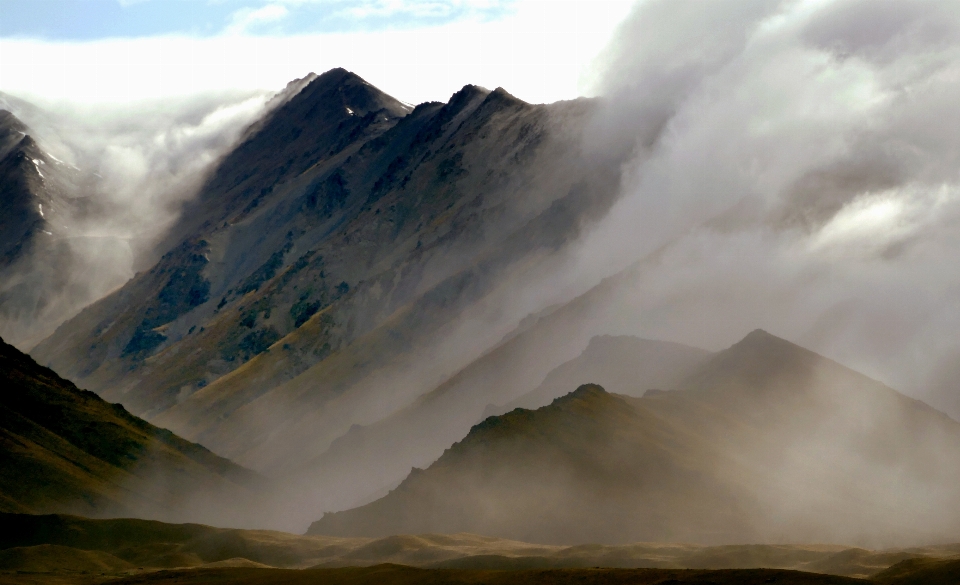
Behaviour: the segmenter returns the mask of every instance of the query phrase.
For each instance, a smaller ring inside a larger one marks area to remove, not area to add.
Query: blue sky
[[[0,36],[39,38],[48,40],[83,41],[107,38],[129,38],[174,34],[207,37],[234,31],[265,35],[317,33],[445,24],[463,18],[499,19],[509,13],[515,3],[511,0],[474,1],[452,0],[433,0],[406,2],[383,0],[276,0],[267,2],[254,0],[0,0]]]

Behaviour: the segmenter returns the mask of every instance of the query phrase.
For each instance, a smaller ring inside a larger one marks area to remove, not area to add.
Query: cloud
[[[342,0],[333,4],[342,6],[334,13],[359,19],[376,18],[385,18],[401,16],[419,18],[444,18],[485,16],[512,8],[517,2],[508,0],[428,0],[411,1],[397,0],[372,0],[360,2],[347,2]]]
[[[960,287],[960,269],[954,261],[960,249],[960,7],[937,2],[884,2],[882,7],[860,0],[706,3],[682,0],[649,0],[638,5],[599,62],[603,72],[593,78],[594,88],[607,94],[608,106],[596,126],[601,139],[619,135],[633,141],[635,154],[626,171],[622,199],[579,248],[576,273],[585,283],[615,272],[641,258],[654,258],[625,296],[613,327],[632,333],[720,349],[758,326],[799,342],[960,416],[960,376],[947,366],[960,356],[960,308],[954,294]]]
[[[288,8],[282,4],[272,3],[257,9],[245,8],[240,9],[231,14],[229,24],[225,30],[225,34],[230,35],[241,35],[249,33],[267,24],[273,23],[285,19],[290,13]]]
[[[50,216],[53,244],[38,249],[0,277],[0,336],[26,350],[51,333],[58,325],[90,303],[108,294],[155,260],[154,247],[178,215],[181,202],[193,196],[215,161],[235,143],[244,128],[262,114],[270,94],[266,92],[228,92],[106,109],[96,106],[75,104],[48,111],[0,96],[0,108],[8,109],[25,122],[44,150],[74,167],[78,176],[64,195],[69,198],[84,198],[85,204],[61,209]]]
[[[338,67],[348,68],[388,93],[411,104],[432,100],[444,101],[468,82],[492,88],[502,86],[522,99],[537,103],[576,98],[584,89],[580,80],[630,8],[630,0],[599,2],[544,2],[528,0],[512,4],[495,18],[481,18],[486,2],[446,3],[472,16],[437,22],[410,17],[401,28],[382,21],[377,28],[279,36],[273,26],[299,20],[296,2],[270,2],[257,10],[275,6],[266,15],[280,15],[279,7],[290,11],[285,19],[255,26],[244,24],[254,11],[239,14],[235,33],[208,37],[173,35],[124,39],[115,38],[84,42],[56,42],[36,39],[0,38],[0,91],[47,102],[124,103],[141,100],[166,99],[222,90],[280,90],[292,79]],[[336,3],[333,9],[387,10],[393,5]],[[405,4],[405,10],[427,9]]]

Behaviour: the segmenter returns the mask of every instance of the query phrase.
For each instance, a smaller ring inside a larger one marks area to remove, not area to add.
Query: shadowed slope
[[[102,243],[77,238],[67,225],[91,209],[90,199],[82,196],[80,185],[87,179],[80,171],[44,151],[31,134],[31,130],[7,110],[0,110],[0,335],[20,347],[31,347],[51,332],[59,321],[80,309],[91,297],[90,288],[70,277],[73,269],[80,269],[81,256],[76,253],[77,249]]]
[[[133,513],[166,518],[218,518],[225,521],[228,514],[220,505],[243,505],[261,482],[255,474],[130,414],[119,405],[108,404],[94,394],[79,389],[0,340],[0,511],[72,511],[91,515]]]

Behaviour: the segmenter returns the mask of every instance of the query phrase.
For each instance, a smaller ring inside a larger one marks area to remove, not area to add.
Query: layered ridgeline
[[[121,405],[107,403],[92,392],[83,391],[0,340],[0,512],[70,512],[94,516],[129,515],[175,520],[202,519],[211,522],[234,522],[238,508],[251,505],[264,483],[257,475],[163,429],[154,426],[128,413]]]
[[[85,239],[77,239],[68,226],[72,221],[88,212],[91,204],[88,198],[81,196],[82,186],[87,179],[80,170],[58,159],[43,149],[31,134],[31,130],[9,111],[0,108],[0,335],[15,342],[22,347],[31,347],[52,331],[65,311],[75,313],[90,296],[81,283],[71,279],[71,274],[84,269],[78,263],[81,257],[74,253],[78,246],[98,245]]]
[[[271,473],[294,470],[317,457],[354,424],[372,424],[432,390],[503,336],[515,323],[462,335],[463,344],[443,343],[461,324],[474,322],[491,295],[509,292],[511,276],[541,265],[608,208],[618,189],[622,153],[605,158],[583,152],[581,138],[595,104],[587,99],[541,106],[526,104],[503,91],[467,86],[445,103],[406,106],[344,70],[335,70],[300,82],[294,95],[248,131],[247,138],[219,164],[170,237],[168,250],[156,265],[68,322],[32,352],[40,362],[144,416],[245,465]],[[458,437],[476,421],[487,404],[509,402],[511,396],[490,399],[456,421]],[[542,375],[515,390],[519,394],[536,386]],[[450,441],[434,442],[440,452]]]
[[[327,514],[311,526],[309,534],[376,536],[399,533],[467,531],[530,541],[560,543],[662,541],[712,543],[759,542],[841,542],[878,545],[950,541],[960,529],[960,424],[930,407],[832,361],[761,331],[755,331],[734,346],[713,356],[670,392],[651,390],[640,398],[609,394],[597,385],[586,385],[536,411],[520,409],[483,421],[425,470],[416,470],[384,498],[353,510]]]
[[[326,511],[339,509],[351,500],[338,494],[370,497],[371,493],[381,495],[401,481],[413,467],[426,467],[436,460],[448,446],[462,438],[473,424],[490,416],[520,407],[535,408],[545,405],[580,384],[593,382],[619,394],[642,396],[647,389],[671,389],[705,362],[711,354],[703,350],[679,344],[626,336],[596,336],[579,355],[549,371],[550,358],[567,350],[562,346],[577,347],[577,334],[590,328],[577,318],[583,314],[574,310],[572,319],[554,315],[537,320],[408,406],[373,424],[353,427],[321,456],[307,464],[298,477],[292,479],[302,492],[310,492],[311,486],[319,492],[313,503]],[[358,484],[367,488],[366,492],[347,489]]]

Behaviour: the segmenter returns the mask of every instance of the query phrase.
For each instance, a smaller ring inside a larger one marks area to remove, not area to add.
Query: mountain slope
[[[91,392],[80,390],[9,345],[0,342],[0,486],[0,510],[33,513],[64,511],[94,515],[136,514],[170,519],[205,518],[229,521],[228,506],[242,505],[259,490],[261,480],[254,474],[195,445],[129,414],[119,405],[108,404]]]
[[[34,139],[29,128],[7,110],[0,110],[0,334],[21,347],[30,347],[50,333],[64,313],[73,314],[90,295],[71,279],[72,272],[84,269],[78,265],[74,247],[83,243],[73,242],[67,219],[81,215],[89,206],[89,201],[81,195],[79,186],[84,179],[80,171],[47,153]]]
[[[547,542],[568,542],[683,539],[698,542],[776,542],[784,539],[869,544],[945,540],[960,529],[955,483],[960,479],[960,424],[929,407],[823,357],[758,330],[712,358],[671,392],[652,393],[640,398],[616,397],[589,385],[536,411],[518,410],[485,420],[425,471],[416,470],[388,496],[361,508],[326,515],[311,526],[310,534],[373,535],[414,530],[478,530],[489,534]]]
[[[603,214],[617,193],[620,160],[585,156],[578,140],[594,106],[586,100],[542,106],[529,105],[502,91],[467,86],[444,104],[427,102],[408,112],[352,74],[335,70],[311,80],[250,132],[246,141],[219,166],[175,234],[186,234],[154,267],[79,315],[33,351],[38,360],[155,421],[242,463],[262,470],[293,469],[320,454],[353,424],[368,424],[405,406],[486,349],[489,339],[470,339],[463,349],[435,351],[468,310],[482,304],[515,276],[560,250],[587,223]],[[296,143],[281,157],[259,163],[254,154],[271,150],[296,133]],[[430,372],[413,372],[423,355],[432,355]]]

